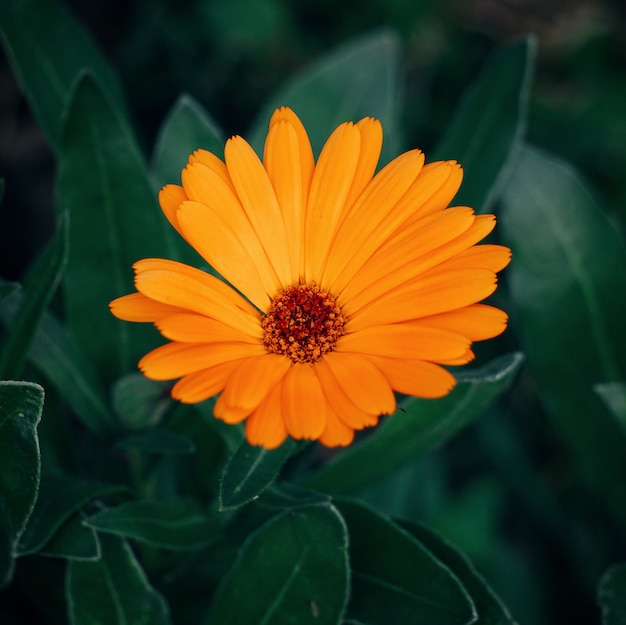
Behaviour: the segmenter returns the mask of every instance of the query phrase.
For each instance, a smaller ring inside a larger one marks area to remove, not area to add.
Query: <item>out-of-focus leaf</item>
[[[368,484],[411,460],[424,451],[443,442],[483,413],[486,408],[509,387],[524,360],[521,354],[515,353],[498,359],[477,370],[464,372],[457,375],[457,385],[449,395],[437,400],[411,398],[401,404],[401,410],[381,424],[376,432],[362,442],[354,445],[338,456],[336,460],[323,467],[306,482],[307,486],[327,492],[346,492]]]
[[[224,441],[230,453],[234,454],[244,440],[245,436],[243,428],[224,423],[223,421],[214,417],[213,410],[215,402],[215,398],[194,405],[195,409],[202,417],[218,434]]]
[[[345,524],[335,508],[330,505],[315,505],[291,510],[277,515],[248,537],[232,567],[222,581],[215,595],[205,624],[224,623],[231,625],[244,625],[266,623],[274,625],[299,624],[335,625],[340,622],[346,603],[349,577],[347,553],[348,541]]]
[[[598,589],[598,601],[602,610],[602,621],[603,625],[626,625],[626,563],[621,563],[613,566],[606,571],[601,580]]]
[[[69,329],[94,364],[103,380],[111,382],[135,367],[138,359],[149,349],[155,346],[156,333],[151,327],[138,327],[114,318],[108,308],[108,303],[115,298],[133,291],[132,263],[142,258],[164,257],[166,250],[164,231],[167,224],[158,207],[141,156],[125,123],[111,106],[95,81],[86,74],[76,88],[69,109],[62,140],[58,192],[60,205],[70,211],[70,243],[68,263],[64,281],[65,302]]]
[[[272,450],[250,445],[244,440],[228,462],[224,470],[220,485],[220,509],[225,510],[239,507],[258,497],[262,491],[271,484],[278,474],[284,463],[296,447],[296,443],[291,439],[287,439],[279,448]]]
[[[57,233],[53,240],[40,254],[30,269],[25,279],[20,301],[19,309],[13,318],[13,323],[10,330],[8,339],[0,355],[0,379],[19,379],[32,342],[42,316],[48,305],[61,279],[64,270],[67,257],[67,239],[68,235],[67,220],[61,217]]]
[[[53,147],[58,148],[61,140],[63,117],[70,100],[73,87],[81,73],[88,69],[119,109],[123,110],[123,98],[117,77],[82,27],[59,4],[46,0],[3,0],[0,4],[0,28],[6,52],[17,74],[34,113]]]
[[[331,499],[329,495],[310,490],[297,486],[290,482],[284,482],[279,485],[275,484],[264,490],[258,500],[258,505],[269,508],[281,510],[307,505],[331,503]]]
[[[70,625],[117,625],[121,623],[132,624],[168,625],[170,621],[169,616],[169,609],[164,599],[150,584],[141,566],[125,541],[115,536],[100,535],[101,557],[98,561],[88,561],[70,560],[67,571],[66,588],[66,595]]]
[[[122,426],[128,429],[140,429],[155,425],[160,422],[164,414],[172,403],[162,383],[146,378],[142,373],[129,373],[114,383],[112,394],[112,404]]]
[[[532,80],[537,45],[535,37],[527,37],[495,52],[487,61],[478,79],[465,95],[445,135],[433,155],[434,160],[447,159],[457,160],[463,167],[465,173],[463,185],[455,198],[455,204],[472,206],[478,213],[487,211],[500,188],[503,179],[510,171],[511,155],[521,139],[525,128],[528,103]]]
[[[431,554],[448,567],[463,585],[464,589],[470,595],[479,618],[472,625],[515,625],[514,621],[506,608],[497,596],[467,558],[449,543],[432,531],[420,525],[410,522],[400,522],[401,526],[426,548]]]
[[[147,431],[126,436],[119,440],[115,446],[119,449],[133,449],[144,452],[165,455],[171,455],[175,456],[192,454],[196,450],[192,440],[186,436],[177,433],[164,430],[149,430]]]
[[[40,478],[40,456],[37,432],[37,426],[40,420],[44,401],[44,391],[40,386],[32,383],[0,381],[0,570],[0,587],[7,583],[12,575],[17,544],[35,504]]]
[[[347,121],[357,121],[363,117],[370,116],[379,119],[382,123],[385,134],[382,159],[383,163],[396,156],[400,150],[398,121],[400,116],[399,106],[400,84],[400,42],[392,32],[383,31],[349,43],[332,51],[312,65],[306,68],[277,92],[262,110],[249,133],[253,147],[261,155],[270,117],[274,109],[281,106],[290,106],[302,121],[309,134],[314,151],[318,155],[325,140],[340,123]]]
[[[152,170],[158,187],[170,183],[180,184],[181,171],[186,166],[188,157],[192,152],[198,149],[204,149],[222,158],[225,140],[222,132],[214,121],[197,101],[188,94],[183,94],[178,99],[163,122],[159,131],[152,158]]]
[[[512,305],[512,315],[547,412],[581,464],[585,473],[605,496],[616,514],[626,523],[626,491],[623,478],[626,473],[626,434],[594,390],[596,384],[623,380],[626,376],[626,334],[623,327],[626,314],[626,249],[617,232],[600,210],[579,178],[568,166],[528,147],[521,152],[516,170],[505,191],[501,219],[501,232],[513,251],[513,261],[508,271]]]
[[[20,539],[19,548],[19,555],[35,553],[42,549],[52,538],[66,520],[87,503],[99,497],[124,492],[126,487],[87,480],[82,478],[66,475],[44,473],[42,477],[37,502],[25,530]]]
[[[218,523],[217,518],[207,516],[196,502],[189,500],[176,500],[174,501],[141,501],[129,502],[113,508],[106,509],[86,518],[85,524],[101,532],[132,538],[160,547],[175,550],[183,550],[200,549],[215,540]]]
[[[42,549],[38,555],[71,560],[92,561],[100,559],[100,545],[95,530],[85,526],[82,522],[83,518],[82,514],[78,513],[71,516],[59,529],[51,540]]]
[[[350,539],[350,561],[352,573],[352,590],[347,616],[369,625],[413,625],[418,622],[430,625],[468,625],[476,620],[476,612],[471,599],[453,572],[442,563],[411,535],[387,518],[356,502],[341,499],[336,504],[347,525]]]
[[[594,387],[595,392],[599,395],[622,427],[626,431],[626,382],[609,382],[596,384]]]

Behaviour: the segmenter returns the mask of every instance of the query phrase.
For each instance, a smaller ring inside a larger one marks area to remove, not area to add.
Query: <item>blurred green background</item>
[[[445,130],[463,92],[472,83],[486,57],[497,46],[528,33],[536,33],[540,47],[526,135],[529,141],[573,162],[593,188],[601,206],[623,232],[626,219],[626,6],[623,1],[545,0],[433,0],[417,1],[245,0],[176,2],[172,0],[74,0],[64,3],[90,33],[121,76],[134,125],[145,154],[150,154],[160,123],[180,93],[187,92],[201,102],[227,134],[244,133],[267,99],[289,76],[335,46],[378,29],[389,28],[402,37],[404,147],[418,146],[428,154]],[[369,501],[388,512],[427,522],[464,550],[501,596],[521,625],[600,623],[594,588],[607,563],[626,558],[624,541],[543,412],[529,376],[516,385],[507,414],[491,414],[440,450],[431,453],[392,476],[396,489],[383,482],[366,494]],[[0,208],[0,276],[14,281],[51,235],[55,222],[54,194],[55,162],[51,150],[32,116],[5,57],[0,57],[0,175],[5,178],[5,196]],[[390,491],[403,496],[389,500]]]

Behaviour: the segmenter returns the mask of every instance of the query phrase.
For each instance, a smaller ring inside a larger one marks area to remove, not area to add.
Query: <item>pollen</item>
[[[298,284],[287,288],[274,298],[269,309],[263,318],[264,344],[269,353],[287,356],[294,363],[315,363],[325,354],[334,350],[337,340],[343,335],[346,320],[336,299],[333,295],[320,289],[317,285]]]

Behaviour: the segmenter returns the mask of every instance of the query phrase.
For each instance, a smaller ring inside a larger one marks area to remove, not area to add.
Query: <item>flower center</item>
[[[343,334],[346,320],[335,298],[315,285],[298,284],[287,288],[274,298],[269,309],[261,321],[264,331],[264,344],[268,352],[289,357],[293,363],[315,363],[326,353],[334,350],[337,341]]]

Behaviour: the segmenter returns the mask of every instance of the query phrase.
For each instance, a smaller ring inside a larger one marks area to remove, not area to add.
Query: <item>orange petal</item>
[[[223,394],[220,394],[214,406],[213,413],[215,417],[228,424],[234,425],[244,421],[249,415],[250,411],[246,409],[234,406],[228,406],[223,399]]]
[[[408,395],[425,398],[439,398],[448,394],[456,384],[456,380],[452,374],[438,365],[428,362],[416,360],[406,360],[377,356],[368,356],[369,360],[382,371],[391,386],[396,391]]]
[[[436,328],[423,327],[417,324],[399,324],[368,327],[360,331],[347,334],[340,338],[336,347],[336,353],[343,353],[384,356],[392,358],[411,360],[430,360],[437,361],[442,358],[456,358],[465,352],[470,346],[470,341],[462,335]]]
[[[214,154],[203,149],[197,149],[189,156],[188,163],[200,163],[212,170],[230,189],[235,191],[226,166],[222,159]]]
[[[340,418],[332,405],[328,402],[326,416],[327,416],[325,428],[319,438],[319,442],[327,447],[336,447],[340,446],[344,447],[350,445],[354,438],[354,429],[346,425]]]
[[[220,392],[223,388],[232,371],[240,361],[235,360],[230,362],[221,363],[212,367],[188,374],[182,378],[172,387],[171,394],[173,398],[184,403],[195,404],[206,400]]]
[[[147,377],[156,380],[166,380],[178,378],[219,364],[266,353],[264,348],[261,344],[255,345],[247,343],[236,342],[211,344],[196,344],[172,342],[156,348],[141,358],[138,365]]]
[[[288,371],[282,381],[282,408],[285,425],[290,436],[296,439],[307,439],[316,440],[322,433],[326,425],[326,412],[327,402],[314,367],[307,364],[294,364]]]
[[[185,312],[168,315],[157,320],[155,324],[163,336],[173,341],[189,343],[206,343],[239,342],[259,344],[261,339],[249,335],[220,321],[201,315]]]
[[[240,137],[233,137],[226,143],[225,158],[229,174],[245,212],[261,243],[283,287],[291,285],[292,268],[290,262],[286,230],[279,204],[268,176],[261,162],[248,143]]]
[[[509,263],[511,259],[511,250],[505,246],[490,244],[485,244],[474,246],[461,252],[446,263],[446,268],[451,269],[464,267],[481,268],[490,270],[494,272],[498,272],[505,268]]]
[[[504,311],[488,305],[480,304],[474,304],[466,307],[432,316],[420,318],[419,324],[451,331],[461,334],[472,341],[478,341],[492,338],[500,334],[506,329],[508,317]]]
[[[185,312],[185,309],[173,306],[156,301],[147,297],[141,293],[133,293],[113,300],[109,305],[113,315],[120,319],[135,322],[154,322],[166,316],[176,314],[181,312]]]
[[[287,436],[287,432],[283,416],[282,389],[282,385],[277,384],[266,396],[259,406],[248,418],[246,422],[246,438],[249,444],[261,446],[267,449],[274,449],[280,446],[285,440]]]
[[[182,236],[176,215],[178,208],[182,202],[186,201],[188,198],[182,186],[172,184],[168,184],[163,187],[159,193],[158,199],[162,210],[169,222]]]

